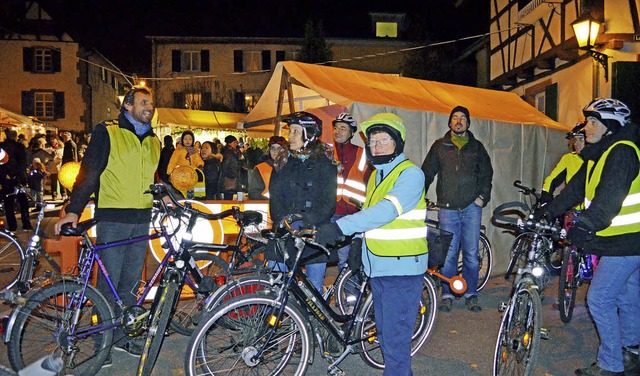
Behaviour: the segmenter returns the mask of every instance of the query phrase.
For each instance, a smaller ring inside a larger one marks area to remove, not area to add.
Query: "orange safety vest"
[[[268,198],[269,196],[269,188],[270,178],[273,171],[273,167],[269,164],[267,162],[258,163],[255,167],[258,171],[264,183],[265,187],[265,188],[261,194],[266,197]]]
[[[349,198],[352,197],[361,202],[365,202],[366,198],[366,186],[364,181],[364,177],[367,166],[366,155],[362,147],[358,147],[357,150],[355,161],[345,179],[344,171],[339,172],[337,178],[338,182],[337,189],[337,201],[345,200],[349,205],[356,206],[349,202]],[[334,158],[339,161],[337,151],[334,147]]]

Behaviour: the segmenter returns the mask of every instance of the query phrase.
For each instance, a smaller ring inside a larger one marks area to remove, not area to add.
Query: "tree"
[[[300,51],[299,61],[309,63],[322,63],[333,60],[331,49],[331,46],[327,44],[325,39],[322,21],[315,22],[308,20],[305,25],[305,34],[303,44]]]

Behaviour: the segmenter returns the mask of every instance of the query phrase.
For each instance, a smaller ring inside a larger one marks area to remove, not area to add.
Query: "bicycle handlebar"
[[[513,202],[508,202],[500,205],[493,210],[493,217],[494,221],[510,225],[514,225],[523,230],[533,231],[542,235],[559,235],[561,239],[567,235],[561,227],[542,219],[538,221],[528,218],[523,221],[522,216],[526,217],[526,212],[530,210],[526,204],[518,201]],[[508,216],[501,214],[507,210],[511,210],[521,215],[515,216]]]
[[[161,183],[150,185],[149,189],[143,193],[155,195],[156,196],[169,197],[175,207],[184,212],[189,212],[197,216],[207,220],[219,220],[231,216],[233,216],[236,221],[241,221],[243,218],[243,214],[237,206],[233,206],[232,208],[219,213],[205,213],[179,202],[171,190]],[[163,201],[163,205],[167,205]]]
[[[302,216],[298,214],[291,214],[284,217],[280,222],[279,227],[284,229],[295,238],[298,238],[304,242],[315,247],[320,249],[328,255],[330,255],[330,250],[324,246],[312,240],[315,237],[317,230],[313,229],[306,229],[296,230],[292,228],[291,223],[296,221],[302,219]]]
[[[530,188],[523,185],[522,185],[520,180],[516,180],[513,184],[516,188],[520,189],[521,193],[525,194],[526,195],[530,195],[534,197],[538,200],[540,199],[540,195],[536,192],[535,188]]]

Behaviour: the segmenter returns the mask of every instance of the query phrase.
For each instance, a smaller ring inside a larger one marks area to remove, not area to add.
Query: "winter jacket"
[[[241,164],[240,159],[241,153],[237,149],[233,149],[227,145],[222,150],[223,157],[219,185],[219,192],[236,192],[240,187],[240,172]],[[225,189],[225,179],[228,181],[235,180],[235,184],[231,187],[226,187],[229,189]]]
[[[448,205],[448,209],[463,209],[480,197],[483,201],[485,207],[490,200],[491,196],[493,171],[488,153],[480,141],[475,138],[471,132],[467,131],[469,138],[468,142],[460,150],[451,140],[451,130],[442,138],[435,141],[428,153],[422,165],[422,170],[425,176],[425,192],[427,192],[436,175],[439,175],[436,187],[437,203]]]
[[[600,181],[596,190],[596,195],[590,203],[589,207],[580,213],[579,220],[591,227],[594,232],[602,230],[610,226],[612,219],[619,213],[622,203],[627,196],[632,182],[640,172],[640,162],[634,149],[626,145],[616,145],[610,152],[605,162]],[[590,241],[585,248],[591,253],[603,256],[621,256],[640,255],[640,232],[613,236],[596,236],[594,240]],[[584,201],[585,195],[586,174],[593,171],[588,171],[588,163],[584,163],[580,169],[558,196],[543,209],[550,218],[560,215],[577,204]],[[631,124],[622,128],[617,133],[607,137],[594,144],[587,144],[580,154],[584,160],[597,162],[606,150],[618,141],[629,140],[638,143],[638,130],[635,125]]]

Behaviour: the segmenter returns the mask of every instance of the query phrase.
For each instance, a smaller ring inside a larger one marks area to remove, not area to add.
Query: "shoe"
[[[143,351],[145,340],[143,339],[130,339],[130,340],[121,344],[119,343],[113,346],[114,349],[118,351],[122,351],[126,352],[131,355],[136,357],[140,357]]]
[[[112,358],[112,354],[113,353],[109,352],[104,362],[101,367],[102,368],[107,368],[112,366],[113,364]]]
[[[10,227],[9,226],[8,231],[12,232],[16,232],[17,231],[17,227]]]
[[[632,350],[626,349],[628,348],[623,348],[624,372],[624,376],[640,376],[640,355],[637,353],[638,349],[636,348]]]
[[[477,296],[472,296],[465,299],[465,303],[469,310],[473,312],[481,312],[482,310],[481,306],[478,304],[478,300]]]
[[[25,231],[33,231],[34,229],[31,224],[27,225],[23,225],[22,230]]]
[[[441,302],[439,306],[438,305],[438,310],[442,312],[450,312],[452,307],[453,299],[449,298],[443,298]]]
[[[586,368],[580,369],[575,370],[575,375],[580,376],[625,376],[625,372],[614,372],[605,370],[599,367],[597,363],[593,363],[590,367]]]

